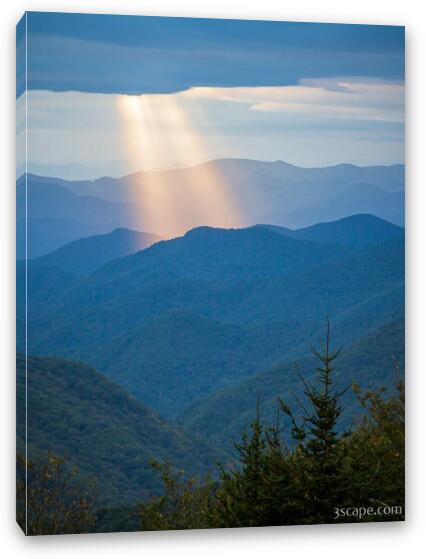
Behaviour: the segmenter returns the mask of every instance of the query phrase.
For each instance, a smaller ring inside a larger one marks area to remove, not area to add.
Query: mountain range
[[[18,448],[23,448],[25,420],[19,412],[28,396],[29,453],[35,457],[51,452],[67,457],[86,475],[98,475],[102,506],[121,506],[159,491],[159,480],[148,464],[152,457],[199,475],[213,468],[216,460],[232,460],[233,444],[253,418],[258,403],[264,421],[274,422],[278,395],[297,408],[302,389],[294,365],[309,380],[315,373],[315,362],[309,346],[322,347],[327,321],[331,324],[332,347],[344,347],[335,370],[341,386],[360,383],[364,389],[391,385],[404,365],[404,293],[405,287],[404,166],[376,167],[339,166],[304,170],[281,161],[271,163],[228,159],[209,162],[192,168],[77,181],[28,175],[17,180],[17,350],[30,356],[18,355]],[[238,223],[226,228],[201,218],[192,202],[214,176],[238,211]],[[362,413],[350,390],[344,395],[344,413],[338,429],[345,428]],[[181,230],[156,230],[145,217],[157,212],[155,223],[172,224],[178,213]],[[159,208],[145,195],[155,183],[160,199],[174,202]]]
[[[23,175],[17,180],[16,189],[16,233],[17,241],[16,246],[17,258],[34,258],[48,253],[73,240],[96,234],[107,233],[118,227],[127,226],[132,227],[135,223],[132,209],[126,204],[113,203],[102,199],[89,196],[78,196],[65,187],[66,181],[28,174],[27,176]]]
[[[332,321],[336,343],[349,345],[404,315],[404,230],[373,216],[360,215],[320,226],[309,231],[315,240],[299,239],[297,231],[288,236],[282,229],[266,226],[226,230],[203,227],[190,231],[182,237],[157,243],[132,255],[110,261],[83,278],[56,267],[39,266],[36,259],[28,265],[29,290],[31,296],[28,328],[30,353],[61,356],[81,360],[99,368],[110,378],[164,417],[173,418],[180,415],[197,401],[228,385],[235,384],[276,364],[304,356],[308,343],[318,343],[327,317]],[[18,346],[23,347],[22,316],[18,316]],[[18,270],[18,298],[22,298],[22,270]],[[330,244],[327,240],[333,237],[333,228],[340,243]],[[300,235],[306,237],[310,233],[303,230]]]
[[[399,225],[404,225],[404,177],[405,169],[404,165],[361,167],[347,165],[319,168],[300,168],[281,161],[267,162],[248,160],[224,159],[209,162],[190,168],[151,172],[141,172],[119,178],[103,177],[89,181],[85,180],[73,181],[30,174],[21,176],[17,182],[17,215],[18,257],[23,258],[27,249],[29,257],[37,257],[57,249],[63,244],[85,236],[110,232],[114,229],[123,227],[146,231],[164,237],[179,236],[189,230],[202,225],[218,226],[217,218],[200,215],[193,206],[194,198],[202,198],[203,187],[221,188],[229,203],[237,209],[235,227],[241,227],[264,223],[298,229],[323,221],[332,221],[355,214],[365,213],[372,214]],[[150,194],[153,184],[158,199],[171,201],[161,207],[152,201]],[[170,230],[178,214],[180,223],[171,236]],[[28,235],[24,233],[27,219]],[[25,238],[29,243],[25,249]]]

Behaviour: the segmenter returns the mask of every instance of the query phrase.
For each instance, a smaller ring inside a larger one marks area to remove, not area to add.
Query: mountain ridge
[[[336,220],[317,223],[306,228],[294,229],[265,224],[253,226],[269,228],[276,232],[299,239],[307,240],[322,243],[353,246],[360,246],[372,244],[378,244],[392,240],[403,240],[405,233],[404,228],[371,214],[355,214]]]
[[[28,189],[22,187],[24,180],[22,176],[17,182],[18,199],[17,203],[18,217],[24,218],[25,192],[28,191],[28,218],[54,218],[71,219],[92,225],[111,223],[112,227],[125,227],[152,232],[166,238],[172,238],[201,225],[245,227],[261,222],[294,228],[306,227],[321,221],[328,221],[359,213],[371,213],[399,225],[404,224],[404,199],[405,165],[359,167],[352,165],[304,168],[282,162],[261,162],[253,160],[224,159],[207,162],[196,166],[165,171],[143,171],[118,178],[104,177],[85,181],[79,180],[73,181],[28,174]],[[223,212],[211,211],[201,203],[199,194],[204,187],[212,199],[212,206],[229,208],[229,214],[224,222]],[[154,201],[151,196],[153,184],[158,196]],[[30,236],[30,254],[32,249]]]
[[[139,251],[150,246],[155,243],[163,239],[159,236],[154,234],[136,231],[125,228],[116,228],[109,233],[99,234],[72,241],[59,248],[55,251],[46,255],[37,258],[31,261],[36,265],[41,266],[57,267],[78,275],[87,275],[107,262]]]
[[[400,170],[405,169],[405,163],[376,164],[368,165],[358,165],[350,163],[341,163],[330,165],[323,165],[303,166],[294,164],[282,159],[272,160],[262,160],[247,158],[236,158],[228,157],[209,160],[201,163],[184,167],[173,167],[168,169],[156,170],[141,170],[120,174],[118,176],[108,175],[100,175],[95,178],[78,178],[74,179],[70,178],[62,177],[58,174],[45,174],[38,172],[28,171],[29,176],[49,178],[56,180],[67,182],[94,183],[103,179],[120,180],[125,178],[137,176],[142,173],[171,172],[178,171],[184,169],[192,169],[206,165],[213,164],[220,162],[230,162],[237,163],[252,162],[256,164],[282,165],[287,167],[309,171],[314,171],[326,169],[340,169],[380,170],[384,169],[395,170]],[[19,181],[25,174],[25,170],[17,178]]]

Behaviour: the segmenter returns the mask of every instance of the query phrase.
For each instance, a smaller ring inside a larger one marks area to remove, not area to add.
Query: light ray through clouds
[[[137,174],[132,178],[133,202],[137,219],[141,229],[159,232],[166,237],[173,237],[184,233],[190,228],[201,224],[219,227],[238,227],[241,223],[237,210],[224,178],[211,165],[199,165],[194,172],[188,174],[184,188],[172,188],[165,179],[163,173],[151,173]],[[193,110],[191,117],[175,95],[157,94],[136,96],[122,95],[118,97],[117,103],[122,125],[121,133],[123,138],[124,156],[138,168],[156,169],[160,167],[165,155],[178,161],[185,161],[188,153],[197,161],[208,161],[213,158],[208,149],[205,138],[197,129]]]

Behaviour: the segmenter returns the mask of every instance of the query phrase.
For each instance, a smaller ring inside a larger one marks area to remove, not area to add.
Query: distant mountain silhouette
[[[119,228],[107,234],[91,236],[73,241],[51,253],[35,259],[33,263],[37,266],[57,267],[78,275],[86,275],[107,262],[136,252],[145,248],[161,240],[161,237],[152,234],[135,231],[123,228]]]
[[[30,218],[68,218],[92,225],[105,223],[150,231],[165,237],[170,237],[170,226],[178,215],[180,226],[176,228],[175,235],[181,235],[188,230],[204,225],[217,226],[221,223],[208,222],[208,217],[198,214],[192,203],[195,191],[201,192],[206,181],[222,190],[225,197],[236,210],[237,227],[266,223],[293,228],[306,227],[319,222],[339,219],[353,214],[364,213],[373,214],[399,225],[404,225],[404,165],[361,167],[345,165],[321,168],[301,168],[281,161],[265,162],[250,160],[224,159],[209,162],[190,168],[151,172],[140,172],[120,178],[104,177],[89,181],[68,181],[61,179],[28,175],[28,209]],[[18,180],[18,217],[23,219],[25,211],[23,177]],[[149,194],[154,180],[157,194],[170,202],[161,207],[153,203]],[[145,217],[136,223],[132,209],[135,203],[136,194],[140,205],[138,214]]]
[[[309,226],[316,222],[331,221],[354,214],[368,213],[376,215],[386,220],[399,225],[404,225],[404,192],[389,193],[366,184],[344,187],[340,193],[337,189],[330,199],[326,194],[319,199],[299,206],[292,209],[290,205],[283,211],[269,213],[264,216],[264,221],[273,224],[283,224],[291,228],[299,228]]]
[[[98,234],[107,233],[111,231],[115,228],[114,224],[97,224],[91,225],[69,218],[63,218],[48,217],[24,220],[25,218],[17,220],[16,227],[16,255],[19,260],[25,258],[28,250],[28,258],[35,258],[49,253],[74,240],[87,237]]]
[[[302,229],[297,230],[294,234],[296,238],[320,242],[359,246],[378,244],[388,241],[403,240],[405,235],[404,229],[377,217],[369,214],[347,216],[335,222],[321,223]]]
[[[107,233],[118,227],[128,227],[132,228],[135,224],[134,212],[128,204],[112,202],[88,195],[76,195],[67,188],[68,182],[61,179],[39,176],[28,174],[26,184],[24,175],[19,178],[16,185],[16,202],[17,258],[34,258],[51,252],[73,240],[97,234]]]
[[[60,219],[72,219],[87,224],[97,225],[105,223],[116,223],[120,224],[127,223],[132,219],[131,209],[125,204],[112,202],[91,196],[88,191],[85,195],[77,195],[65,186],[67,182],[60,179],[50,178],[27,174],[27,184],[25,184],[25,176],[21,176],[17,182],[17,220],[27,219],[51,218]]]
[[[257,188],[263,185],[266,190],[263,194],[268,198],[268,189],[276,191],[277,186],[284,190],[298,186],[302,192],[308,186],[318,186],[327,192],[346,186],[365,184],[378,188],[390,193],[404,191],[404,165],[377,166],[358,167],[354,165],[344,164],[326,167],[316,167],[310,168],[300,167],[281,161],[269,162],[246,159],[221,159],[211,161],[192,167],[159,171],[143,171],[119,178],[105,177],[90,181],[63,181],[63,185],[79,195],[93,195],[113,201],[125,201],[129,199],[129,190],[136,181],[140,186],[149,181],[152,176],[160,176],[163,184],[183,186],[192,180],[209,172],[218,173],[235,189],[243,188],[247,194],[254,194]],[[297,198],[303,203],[310,202],[298,194]]]
[[[323,243],[353,246],[364,246],[378,244],[388,241],[400,240],[404,239],[405,233],[404,229],[398,226],[370,214],[358,214],[343,218],[338,221],[319,223],[309,227],[293,230],[277,226],[264,226],[274,231],[294,238]]]

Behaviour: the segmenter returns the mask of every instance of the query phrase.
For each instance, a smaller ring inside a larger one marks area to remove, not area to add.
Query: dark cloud
[[[400,27],[205,19],[28,12],[27,17],[28,49],[28,89],[71,90],[104,93],[165,93],[183,90],[193,86],[271,86],[295,84],[301,79],[347,75],[404,80],[404,28]],[[18,95],[23,92],[24,82],[20,71],[21,78],[17,86]],[[22,43],[24,31],[21,25],[18,31],[18,43]]]

